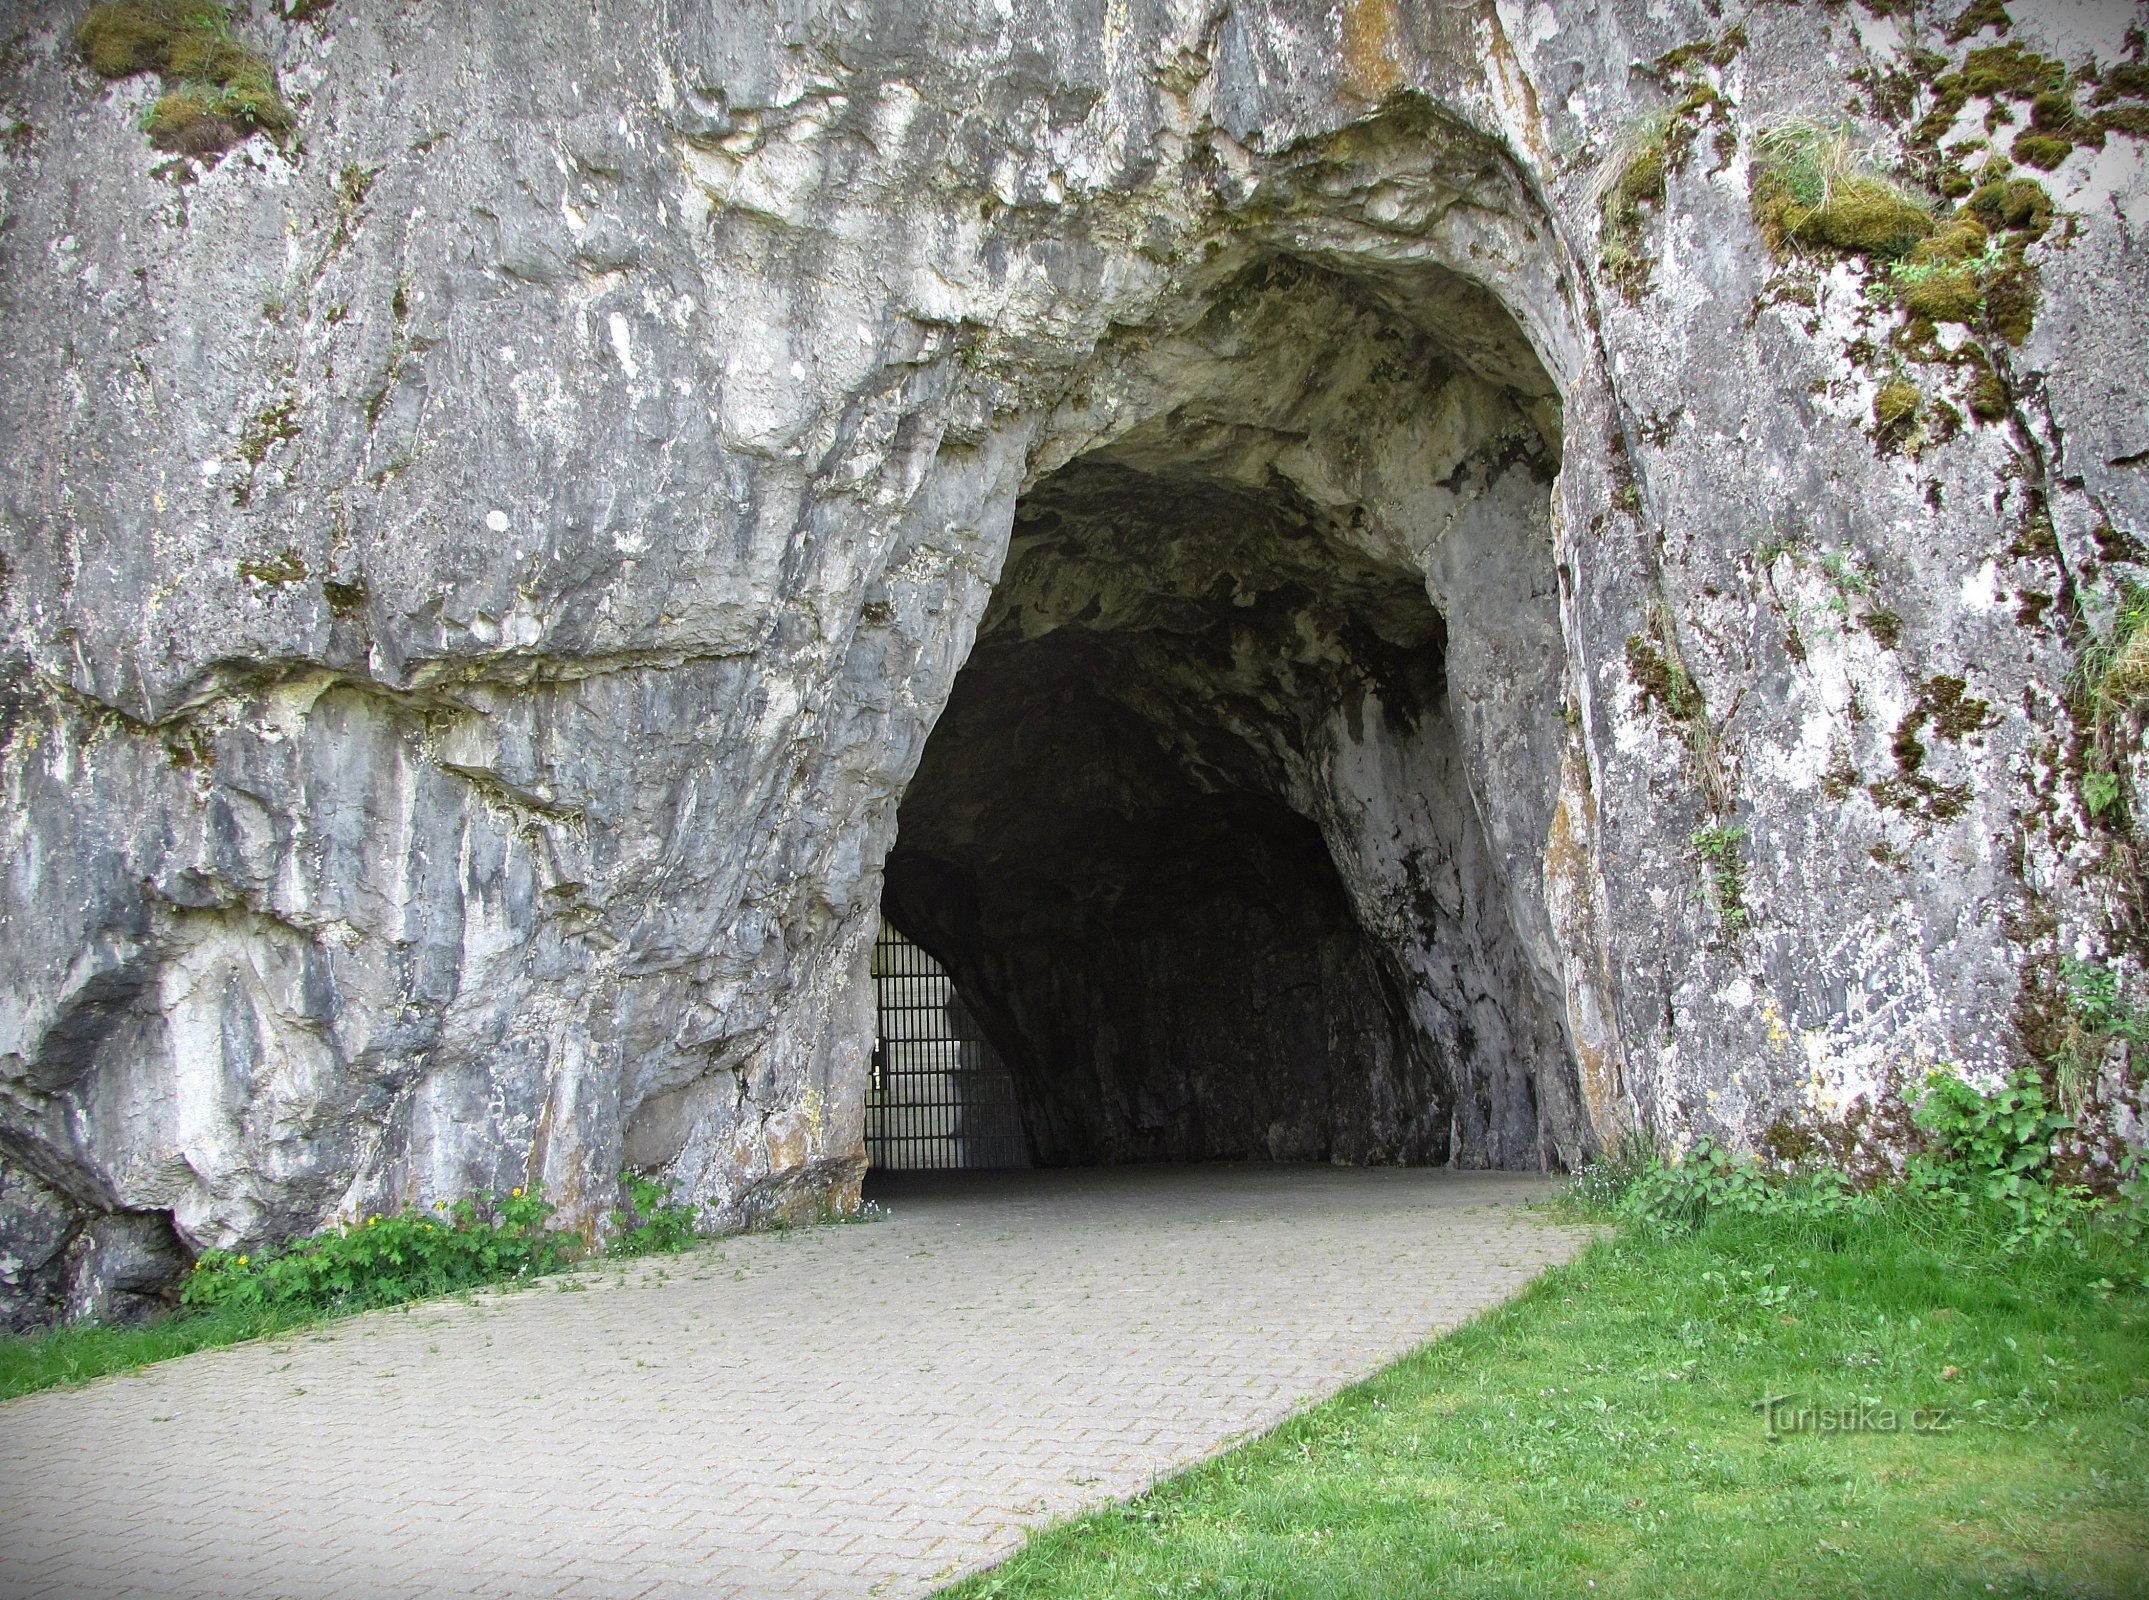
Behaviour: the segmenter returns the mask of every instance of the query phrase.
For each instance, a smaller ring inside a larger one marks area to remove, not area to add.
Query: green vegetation
[[[1825,597],[1816,605],[1795,596],[1787,603],[1777,593],[1777,602],[1791,626],[1785,643],[1795,659],[1805,660],[1807,639],[1840,640],[1853,626],[1863,629],[1884,648],[1893,649],[1900,643],[1903,627],[1901,616],[1879,603],[1879,582],[1856,555],[1834,548],[1815,549],[1803,530],[1773,531],[1754,545],[1749,558],[1775,594],[1774,566],[1786,558],[1798,573],[1817,571],[1826,587]]]
[[[2047,1053],[2058,1101],[2077,1125],[2099,1123],[2098,1077],[2115,1044],[2125,1044],[2134,1063],[2136,1077],[2149,1068],[2149,1007],[2121,993],[2118,974],[2106,966],[2068,955],[2060,961],[2062,1004],[2056,1038],[2050,1039]]]
[[[143,129],[155,147],[195,157],[214,156],[258,132],[274,137],[290,132],[295,120],[264,57],[232,36],[228,6],[217,0],[110,0],[90,7],[76,27],[75,44],[84,63],[106,80],[156,72],[167,90],[146,115]]]
[[[2080,670],[2082,690],[2097,709],[2115,712],[2125,710],[2149,695],[2149,587],[2129,580],[2122,583],[2120,602],[2107,632],[2083,652]]]
[[[1731,812],[1733,801],[1730,779],[1722,755],[1720,730],[1708,714],[1705,696],[1682,661],[1668,606],[1660,606],[1650,620],[1650,635],[1630,635],[1625,644],[1625,660],[1630,678],[1636,685],[1640,708],[1660,710],[1669,720],[1686,750],[1692,776],[1715,814],[1722,816]]]
[[[176,1314],[142,1327],[125,1327],[83,1321],[29,1334],[0,1336],[0,1399],[122,1372],[194,1352],[288,1332],[325,1320],[329,1313],[293,1307],[231,1304],[214,1309]]]
[[[411,1211],[380,1214],[250,1256],[211,1248],[197,1260],[180,1298],[185,1307],[257,1306],[309,1311],[358,1311],[556,1271],[583,1252],[581,1237],[552,1231],[545,1224],[554,1207],[519,1187],[504,1197],[487,1192],[435,1204],[432,1214]]]
[[[1649,215],[1665,203],[1668,175],[1682,169],[1706,123],[1716,122],[1714,145],[1721,169],[1736,153],[1737,141],[1728,104],[1718,89],[1702,79],[1709,68],[1726,69],[1749,42],[1743,29],[1735,26],[1716,38],[1689,43],[1660,56],[1653,65],[1677,98],[1669,107],[1633,125],[1608,162],[1598,188],[1602,261],[1607,277],[1631,302],[1647,289],[1653,260],[1643,251]]]
[[[270,556],[242,559],[236,568],[241,578],[274,589],[304,582],[309,572],[297,550],[287,546]]]
[[[180,1311],[144,1328],[78,1323],[28,1335],[0,1336],[0,1398],[129,1369],[189,1352],[296,1329],[337,1316],[488,1286],[521,1282],[560,1271],[591,1255],[583,1236],[549,1228],[552,1205],[519,1187],[506,1195],[482,1192],[425,1211],[385,1212],[280,1247],[249,1253],[206,1250],[183,1286]],[[669,1187],[623,1172],[628,1205],[611,1213],[619,1234],[604,1254],[607,1259],[677,1252],[699,1242],[696,1207],[673,1198]]]
[[[1747,924],[1748,912],[1744,899],[1744,862],[1739,848],[1747,830],[1742,826],[1709,826],[1695,830],[1690,836],[1690,843],[1703,865],[1713,903],[1724,932],[1735,935]]]
[[[697,1208],[689,1202],[672,1200],[670,1187],[623,1170],[620,1180],[628,1192],[628,1205],[610,1214],[617,1231],[608,1254],[624,1257],[676,1252],[691,1245],[697,1237]]]
[[[1657,643],[1637,633],[1625,641],[1625,658],[1631,679],[1636,683],[1642,707],[1655,707],[1676,722],[1688,722],[1705,716],[1706,706],[1701,692],[1677,658]]]
[[[1637,299],[1648,283],[1651,260],[1642,252],[1649,211],[1661,206],[1666,196],[1667,158],[1664,120],[1658,119],[1638,128],[1622,160],[1617,163],[1615,176],[1600,196],[1602,260],[1607,276],[1629,300]]]
[[[1915,422],[1924,397],[1917,385],[1902,378],[1893,378],[1880,385],[1872,407],[1876,430],[1884,436],[1899,438],[1908,432]]]
[[[1803,122],[1763,133],[1758,142],[1751,202],[1753,213],[1771,247],[1781,253],[1796,247],[1826,247],[1888,259],[1903,256],[1935,230],[1931,206],[1900,184],[1880,174],[1868,153],[1854,147],[1845,132]]]
[[[1630,1157],[1583,1174],[1569,1210],[1617,1230],[1513,1301],[1273,1432],[1135,1499],[1040,1534],[1004,1566],[949,1590],[950,1600],[1484,1596],[1933,1596],[2140,1594],[2149,1583],[2149,1295],[2138,1245],[2102,1211],[2079,1205],[2041,1234],[1984,1186],[2021,1148],[1994,1125],[2004,1108],[1978,1101],[1932,1110],[1927,1180],[1867,1191],[1828,1167],[1766,1169],[1702,1146],[1677,1163]]]
[[[2081,652],[2072,693],[2073,712],[2086,747],[2081,787],[2085,805],[2092,816],[2128,826],[2133,815],[2126,798],[2128,754],[2140,738],[2140,710],[2149,703],[2149,586],[2125,578],[2120,582],[2118,603],[2103,635],[2083,627],[2087,642]]]

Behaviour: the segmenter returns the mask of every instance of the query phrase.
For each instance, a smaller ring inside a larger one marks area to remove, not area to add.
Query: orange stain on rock
[[[1346,0],[1342,8],[1341,31],[1346,85],[1353,94],[1368,101],[1380,101],[1403,86],[1402,40],[1397,0]]]

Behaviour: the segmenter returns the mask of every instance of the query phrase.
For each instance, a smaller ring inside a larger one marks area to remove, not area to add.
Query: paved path
[[[683,1256],[494,1296],[370,1315],[302,1336],[234,1348],[0,1406],[0,1596],[393,1597],[908,1596],[1005,1555],[1035,1526],[1129,1493],[1340,1386],[1506,1294],[1582,1241],[1519,1210],[1541,1179],[1414,1170],[1210,1167],[946,1176],[891,1186],[881,1222],[727,1240]]]

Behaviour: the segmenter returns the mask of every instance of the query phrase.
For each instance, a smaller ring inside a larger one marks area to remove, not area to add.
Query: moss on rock
[[[77,51],[89,69],[110,80],[154,72],[162,77],[168,89],[144,120],[143,129],[155,147],[194,156],[213,156],[257,132],[279,137],[294,127],[294,117],[280,93],[268,61],[232,36],[227,5],[206,0],[107,0],[86,11],[73,35]]]
[[[1790,245],[1819,246],[1889,258],[1903,256],[1935,230],[1930,206],[1911,191],[1874,170],[1868,158],[1853,150],[1844,135],[1806,126],[1795,126],[1762,136],[1752,192],[1752,211],[1772,246],[1780,251]]]
[[[1901,304],[1915,317],[1921,317],[1932,323],[1970,323],[1976,320],[1984,306],[1983,289],[1977,272],[1965,265],[1931,271],[1900,286]]]
[[[1895,378],[1882,384],[1874,400],[1873,417],[1877,430],[1884,435],[1899,436],[1914,424],[1924,397],[1917,385],[1905,379]]]
[[[2005,419],[2009,409],[2009,395],[2005,384],[1981,349],[1971,346],[1965,348],[1974,353],[1974,359],[1969,362],[1974,373],[1966,394],[1966,403],[1972,416],[1983,422],[1995,422]]]
[[[2045,171],[2056,169],[2073,150],[2073,141],[2062,136],[2043,133],[2032,130],[2018,136],[2012,146],[2012,154],[2019,161]]]
[[[2117,132],[2143,139],[2149,139],[2149,105],[2131,104],[2111,107],[2099,113],[2097,120],[2098,127],[2107,132]]]

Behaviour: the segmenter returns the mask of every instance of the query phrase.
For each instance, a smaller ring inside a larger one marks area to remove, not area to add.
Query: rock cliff
[[[164,78],[83,44],[84,4],[31,0],[0,25],[0,772],[8,803],[0,929],[0,1258],[9,1317],[127,1307],[160,1291],[194,1249],[302,1233],[336,1215],[527,1182],[600,1227],[624,1166],[664,1176],[730,1225],[855,1199],[872,1006],[866,963],[883,901],[956,972],[1018,1072],[1045,1160],[1234,1156],[1569,1166],[1627,1132],[1740,1139],[1843,1113],[1940,1063],[1983,1074],[2056,1058],[2072,973],[2133,982],[2143,949],[2141,684],[2104,671],[2133,647],[2149,515],[2148,69],[2139,11],[2119,0],[1891,5],[1540,0],[725,0],[253,0],[230,13],[244,56]],[[2122,1050],[2079,1092],[2125,1138],[2140,1094]]]

